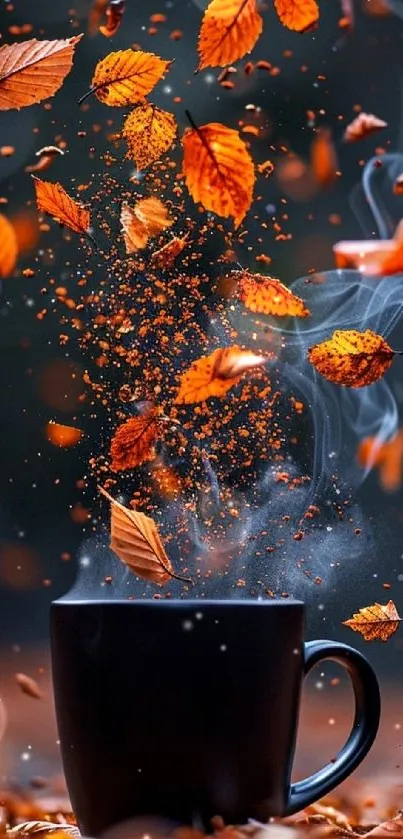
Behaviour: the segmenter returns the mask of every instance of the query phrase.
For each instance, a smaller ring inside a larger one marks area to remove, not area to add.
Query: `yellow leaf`
[[[210,397],[221,397],[230,389],[240,381],[243,374],[263,365],[266,361],[265,357],[256,355],[250,351],[241,349],[236,346],[224,348],[218,348],[208,356],[204,356],[194,361],[188,370],[182,375],[178,394],[175,400],[176,404],[187,404],[204,401]]]
[[[171,63],[152,53],[127,49],[110,53],[96,65],[91,90],[79,100],[79,105],[93,92],[102,103],[111,106],[124,106],[137,103],[143,99],[165,75]]]
[[[198,51],[200,59],[198,71],[208,67],[224,66],[234,63],[252,50],[263,29],[263,20],[256,8],[256,0],[211,0],[204,13],[198,41]]]
[[[14,269],[18,253],[18,246],[16,234],[14,228],[10,222],[5,216],[0,214],[0,277],[4,278],[10,275]]]
[[[187,187],[194,201],[202,203],[205,209],[224,217],[234,216],[235,227],[239,226],[250,206],[252,201],[255,178],[253,162],[238,132],[219,123],[210,123],[204,126],[186,130],[182,140],[184,148],[183,171]]]
[[[353,330],[336,330],[331,339],[308,348],[308,357],[319,373],[331,382],[350,387],[362,387],[370,384],[382,377],[392,363],[395,353],[384,339],[369,329],[364,332]]]
[[[157,160],[171,147],[176,135],[177,125],[174,115],[147,102],[135,109],[127,118],[124,123],[122,132],[128,147],[126,158],[134,160],[138,169],[142,170]]]
[[[128,509],[111,497],[103,488],[99,486],[99,491],[111,502],[111,548],[122,562],[126,564],[135,574],[145,580],[163,584],[167,583],[172,576],[178,579],[185,579],[175,574],[162,542],[155,523],[152,519],[144,514],[132,509]]]
[[[352,617],[342,623],[355,631],[360,633],[366,641],[379,640],[386,642],[396,631],[402,618],[400,618],[395,605],[391,599],[385,606],[377,603],[371,606],[360,609],[358,613],[354,613]]]
[[[319,9],[316,0],[274,0],[274,5],[280,20],[282,24],[292,30],[303,32],[309,29],[315,25],[319,18]]]
[[[78,233],[88,234],[88,230],[90,225],[90,215],[89,211],[69,196],[62,186],[58,183],[47,182],[33,176],[36,191],[37,207],[39,211],[44,212],[50,215],[59,223]]]
[[[39,41],[35,39],[9,45],[5,45],[0,48],[0,110],[18,109],[32,105],[52,96],[59,90],[72,65],[75,46],[81,40],[82,34],[68,39],[48,41]]]
[[[152,196],[147,198],[141,199],[132,208],[124,201],[122,205],[120,218],[125,245],[127,253],[132,253],[145,248],[148,242],[149,238],[155,236],[172,225],[173,221],[169,216],[167,208],[164,205],[158,198]]]

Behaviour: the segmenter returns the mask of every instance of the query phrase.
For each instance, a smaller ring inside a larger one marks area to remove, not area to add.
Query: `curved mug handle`
[[[378,682],[375,673],[366,658],[355,650],[344,644],[325,640],[305,643],[305,655],[304,676],[321,660],[330,659],[340,664],[348,671],[353,685],[355,701],[355,714],[353,726],[346,742],[334,760],[311,776],[290,786],[289,795],[284,815],[290,815],[302,809],[325,795],[343,781],[361,763],[375,740],[380,720],[380,695]]]

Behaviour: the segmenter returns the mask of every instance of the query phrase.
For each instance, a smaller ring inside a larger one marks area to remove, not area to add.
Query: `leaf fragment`
[[[309,317],[310,313],[303,300],[297,296],[279,280],[265,275],[250,272],[246,270],[232,272],[231,277],[237,281],[237,295],[247,309],[255,313],[277,316]]]
[[[209,66],[214,67],[218,66],[224,67],[233,63],[251,51],[255,45],[263,29],[263,20],[257,9],[256,0],[211,0],[204,13],[198,40],[198,51],[200,58],[198,70],[202,70]]]
[[[347,626],[354,631],[360,633],[366,641],[380,640],[386,642],[397,630],[402,619],[399,615],[393,601],[391,599],[385,606],[377,603],[371,606],[362,608],[349,619],[343,622],[343,625]]]
[[[279,18],[282,24],[288,28],[295,31],[302,32],[308,31],[316,25],[319,19],[319,9],[316,0],[274,0],[274,5]]]
[[[180,387],[174,403],[181,404],[189,404],[204,401],[211,397],[221,397],[241,380],[242,375],[264,365],[267,359],[248,350],[243,350],[235,346],[215,349],[210,355],[201,357],[192,363],[189,369],[185,371],[181,377]]]
[[[255,175],[253,162],[245,145],[238,132],[220,123],[210,123],[203,126],[185,130],[182,140],[184,149],[183,170],[187,187],[194,201],[202,203],[204,208],[226,218],[232,216],[236,228],[240,225],[252,202]]]
[[[102,103],[111,106],[125,106],[138,103],[145,97],[164,76],[172,63],[154,54],[137,50],[127,49],[110,53],[96,65],[91,90],[78,101],[80,105],[89,94],[94,93]]]
[[[60,183],[56,182],[55,183],[44,181],[32,175],[34,180],[38,210],[46,213],[50,215],[59,223],[78,233],[87,234],[90,226],[90,212],[75,200],[71,198]]]
[[[122,132],[128,146],[126,157],[135,161],[138,170],[144,169],[152,163],[160,159],[162,155],[169,149],[174,141],[177,130],[177,124],[174,115],[147,102],[135,108],[127,118],[124,123]]]
[[[4,278],[10,275],[14,269],[18,254],[18,248],[17,237],[13,226],[9,220],[4,215],[0,214],[0,277]]]
[[[61,87],[65,78],[71,69],[75,47],[82,38],[81,34],[71,38],[53,41],[32,39],[24,42],[5,45],[0,48],[0,110],[18,109],[35,104],[53,96]]]
[[[308,357],[319,373],[331,382],[344,386],[357,388],[371,384],[381,378],[391,365],[395,354],[383,337],[368,329],[364,332],[353,330],[336,330],[330,339],[308,349]]]
[[[159,433],[159,424],[156,412],[153,408],[144,414],[131,417],[117,428],[113,436],[110,449],[111,461],[111,469],[116,472],[132,469],[144,462],[153,459],[155,455],[154,445]]]
[[[378,131],[387,127],[387,123],[373,114],[369,114],[362,112],[346,127],[344,134],[344,140],[347,142],[356,142]]]
[[[188,243],[188,234],[182,237],[174,237],[170,240],[158,250],[153,252],[151,259],[151,264],[156,267],[163,269],[170,268],[174,263],[176,259]]]
[[[134,207],[130,207],[126,201],[122,203],[120,219],[127,254],[133,253],[146,247],[149,239],[157,235],[172,225],[173,221],[169,216],[168,210],[162,202],[154,196],[138,200]]]
[[[23,693],[32,698],[41,699],[43,695],[36,681],[27,675],[23,673],[15,673],[15,680],[21,689]]]

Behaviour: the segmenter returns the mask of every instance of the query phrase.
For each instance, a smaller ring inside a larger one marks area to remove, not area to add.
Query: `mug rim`
[[[180,609],[227,608],[232,607],[255,608],[272,608],[277,607],[281,608],[300,607],[304,608],[306,602],[292,598],[276,598],[265,600],[258,600],[245,598],[223,599],[200,598],[176,599],[142,599],[144,600],[121,598],[101,598],[73,599],[67,594],[51,602],[52,607],[60,607],[66,605],[77,607],[82,606],[108,606],[142,607]]]

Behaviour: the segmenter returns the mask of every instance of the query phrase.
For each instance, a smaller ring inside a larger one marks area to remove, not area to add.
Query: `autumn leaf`
[[[211,0],[204,13],[198,40],[198,51],[200,59],[198,71],[208,67],[224,67],[231,64],[244,56],[252,50],[263,29],[263,20],[257,9],[256,0]]]
[[[176,259],[188,243],[188,233],[184,237],[174,237],[170,240],[158,250],[153,253],[151,257],[151,264],[161,269],[165,269],[171,267],[174,263]]]
[[[319,373],[331,382],[349,387],[362,387],[373,383],[383,376],[392,363],[395,354],[384,339],[372,331],[368,329],[364,332],[353,330],[336,330],[330,339],[308,349],[308,357]]]
[[[122,228],[123,236],[127,254],[146,248],[149,238],[155,236],[172,225],[173,221],[169,216],[167,209],[161,201],[154,196],[138,200],[132,209],[126,202],[122,203],[120,220]]]
[[[120,26],[125,9],[125,0],[110,0],[104,11],[106,20],[105,24],[99,26],[99,32],[106,37],[111,37],[115,35]]]
[[[246,307],[254,313],[277,316],[283,316],[306,317],[310,315],[310,310],[305,307],[304,301],[295,295],[277,279],[256,273],[252,273],[246,270],[232,272],[231,276],[238,282],[237,294]]]
[[[337,268],[357,268],[363,275],[371,277],[391,276],[403,272],[403,219],[401,219],[391,239],[378,239],[351,241],[341,241],[334,244],[333,249]]]
[[[34,180],[38,210],[46,213],[52,216],[58,223],[64,225],[75,232],[88,235],[88,231],[90,226],[90,212],[68,195],[60,183],[46,182],[32,175]]]
[[[362,468],[369,470],[375,467],[378,468],[380,485],[387,492],[394,492],[399,489],[402,483],[403,473],[403,429],[399,429],[397,433],[390,439],[385,442],[380,441],[377,436],[366,437],[360,443],[357,452],[357,461]]]
[[[328,186],[332,184],[337,176],[338,162],[336,152],[331,133],[329,129],[324,128],[318,131],[311,144],[310,151],[310,159],[312,171],[317,182],[322,186]]]
[[[47,440],[52,444],[59,447],[71,447],[77,444],[83,435],[83,431],[77,427],[69,426],[50,421],[46,424],[46,429],[45,431]]]
[[[111,459],[111,469],[116,472],[132,469],[144,462],[153,459],[155,455],[153,445],[157,439],[159,432],[159,420],[154,408],[144,414],[132,417],[118,427],[113,436],[110,449]]]
[[[0,214],[0,277],[5,278],[11,274],[15,266],[18,254],[18,246],[16,234],[13,226],[9,220],[4,215]]]
[[[148,581],[164,584],[172,577],[183,580],[187,579],[175,574],[168,556],[165,550],[154,521],[144,514],[132,509],[128,509],[111,497],[103,488],[99,486],[99,491],[111,502],[111,548],[118,557],[122,561],[138,576]]]
[[[292,30],[303,32],[312,28],[319,21],[319,9],[316,0],[274,0],[274,5],[279,18],[282,24]]]
[[[46,146],[36,152],[35,156],[39,158],[36,164],[29,165],[25,167],[24,171],[31,174],[40,171],[42,172],[50,167],[57,156],[63,156],[65,151],[56,146]]]
[[[174,115],[147,102],[135,109],[127,118],[124,123],[122,132],[128,147],[126,157],[135,161],[137,168],[141,170],[158,160],[171,146],[175,138],[177,130],[177,125]]]
[[[193,362],[188,370],[181,376],[179,391],[174,403],[187,404],[204,401],[211,397],[222,397],[229,390],[240,381],[243,374],[263,365],[266,361],[265,357],[253,353],[247,350],[242,350],[236,346],[215,349],[209,356],[204,356]]]
[[[21,689],[22,692],[32,698],[40,699],[43,695],[36,681],[30,677],[23,673],[15,673],[15,680]]]
[[[377,603],[371,606],[360,609],[358,613],[354,613],[353,617],[343,622],[344,625],[355,631],[360,633],[366,641],[379,640],[386,642],[396,631],[402,618],[400,618],[395,605],[392,600],[385,605]]]
[[[202,203],[204,208],[226,218],[233,215],[235,227],[239,226],[251,204],[255,177],[253,162],[238,132],[219,123],[210,123],[204,126],[186,130],[182,140],[184,149],[183,172],[188,190],[194,201]]]
[[[0,110],[18,109],[32,105],[53,96],[61,87],[65,78],[71,69],[75,46],[81,40],[82,34],[68,39],[48,41],[39,41],[35,39],[9,45],[5,45],[0,48]]]
[[[124,106],[137,103],[143,99],[165,75],[171,63],[154,54],[137,50],[128,49],[110,53],[96,65],[91,88],[79,101],[79,105],[93,92],[101,102],[110,106]]]
[[[356,142],[378,131],[387,127],[387,123],[383,120],[372,114],[361,112],[346,128],[344,134],[344,140],[347,142]]]

